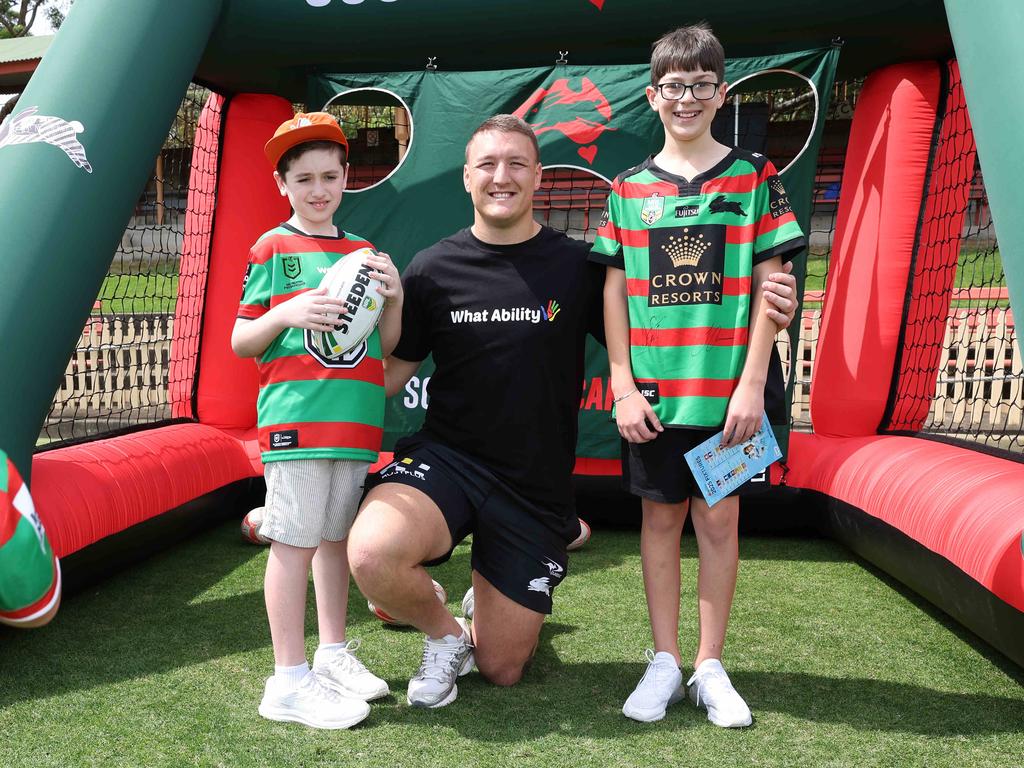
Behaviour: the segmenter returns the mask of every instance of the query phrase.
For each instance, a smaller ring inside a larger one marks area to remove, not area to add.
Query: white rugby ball
[[[370,612],[383,622],[389,625],[397,627],[405,627],[409,625],[394,618],[368,600],[367,605]],[[447,593],[443,586],[435,580],[432,580],[435,593],[439,601],[444,605],[447,601]]]
[[[263,521],[264,507],[257,507],[245,515],[241,524],[241,533],[243,538],[247,541],[254,544],[261,545],[269,544],[270,540],[260,534],[259,528]]]
[[[581,518],[579,519],[580,527],[580,534],[570,543],[566,547],[567,551],[573,551],[582,548],[589,540],[591,536],[591,527]]]
[[[317,350],[328,359],[336,359],[360,345],[376,327],[386,300],[379,292],[382,283],[368,275],[374,270],[364,264],[366,257],[376,252],[369,248],[361,248],[348,254],[329,268],[321,280],[320,287],[327,289],[327,296],[345,301],[346,314],[328,314],[329,320],[337,326],[336,330],[325,333],[313,331],[309,333]]]

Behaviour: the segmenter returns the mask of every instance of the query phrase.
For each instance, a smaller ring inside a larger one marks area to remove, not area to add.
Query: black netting
[[[534,216],[537,221],[578,239],[593,242],[611,186],[602,178],[582,169],[562,167],[544,169],[541,186],[534,195]]]
[[[67,368],[37,442],[37,447],[54,447],[66,441],[92,437],[177,417],[193,417],[191,397],[198,355],[198,336],[206,277],[217,166],[217,148],[222,100],[201,88],[190,85],[154,166],[154,171],[140,197]],[[196,149],[197,130],[203,138]]]
[[[854,107],[864,81],[858,79],[836,83],[830,98],[814,179],[811,221],[807,234],[809,243],[801,308],[793,323],[797,325],[795,333],[782,332],[776,339],[786,377],[792,384],[790,423],[792,429],[805,432],[811,429],[809,405],[814,359],[819,334],[826,281],[833,244],[844,165]],[[778,92],[748,94],[743,97],[768,105],[771,124],[766,134],[765,152],[781,169],[795,157],[811,127],[809,111],[811,106],[805,91],[785,89]]]
[[[973,132],[957,69],[954,62],[949,67],[948,87],[929,174],[929,184],[918,238],[897,377],[885,431],[922,434],[1007,452],[1017,459],[1024,453],[1024,372],[1006,282],[980,167],[976,159]]]

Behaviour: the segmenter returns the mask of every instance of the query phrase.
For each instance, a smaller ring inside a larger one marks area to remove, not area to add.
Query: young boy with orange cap
[[[266,512],[260,533],[272,541],[265,579],[265,597],[275,659],[275,674],[267,679],[259,714],[271,720],[298,722],[316,728],[348,728],[369,715],[368,701],[389,694],[387,683],[369,672],[354,654],[360,643],[345,637],[349,574],[345,540],[355,517],[366,472],[380,448],[384,413],[383,358],[393,350],[400,332],[403,291],[397,270],[387,255],[379,252],[365,259],[387,302],[378,326],[364,342],[340,355],[326,355],[313,336],[336,329],[330,317],[345,313],[345,300],[332,298],[319,285],[322,274],[352,251],[372,247],[366,240],[336,227],[334,220],[346,184],[348,141],[336,120],[325,112],[297,114],[280,126],[264,148],[280,192],[291,203],[292,217],[261,236],[250,251],[240,307],[231,338],[232,350],[241,357],[257,357],[261,385],[257,404],[259,441],[267,483]],[[308,576],[312,568],[320,639],[311,670],[306,659],[304,625]]]

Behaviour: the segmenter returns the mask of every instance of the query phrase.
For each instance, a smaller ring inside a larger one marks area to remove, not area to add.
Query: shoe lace
[[[328,662],[329,666],[338,668],[340,671],[351,674],[360,674],[368,672],[367,667],[353,654],[361,645],[360,639],[352,639],[347,642],[346,647],[339,652]]]
[[[714,669],[700,676],[696,681],[698,688],[698,694],[702,699],[705,693],[715,701],[723,703],[730,702],[735,698],[739,698],[725,670]]]
[[[470,644],[463,641],[455,643],[439,642],[426,638],[424,645],[420,668],[416,676],[419,679],[432,679],[442,683],[446,682],[458,672],[458,667],[462,662]]]
[[[310,673],[305,677],[299,687],[304,688],[309,693],[319,698],[325,699],[333,703],[340,703],[346,698],[333,689],[321,683],[315,674]]]
[[[656,655],[653,649],[646,649],[644,655],[648,662],[647,667],[638,687],[648,688],[650,687],[657,688],[662,681],[671,679],[671,672],[665,663],[656,662]]]

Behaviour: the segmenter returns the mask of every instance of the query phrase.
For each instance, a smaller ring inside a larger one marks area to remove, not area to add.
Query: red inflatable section
[[[243,437],[200,424],[188,423],[167,426],[36,454],[33,461],[33,495],[38,512],[57,556],[64,557],[104,538],[184,504],[236,481],[256,475],[247,444]]]
[[[811,419],[816,434],[847,436],[875,434],[885,412],[902,324],[903,310],[939,99],[941,79],[938,63],[916,63],[882,69],[868,78],[859,97],[851,131],[836,224],[835,238],[810,396]]]
[[[854,438],[828,438],[796,433],[792,435],[788,485],[820,491],[885,521],[935,553],[940,554],[1008,604],[1024,612],[1024,559],[1021,555],[1021,527],[1020,499],[1024,498],[1024,468],[1020,463],[949,445],[911,437],[877,436]]]
[[[253,360],[238,359],[230,349],[230,334],[235,321],[249,248],[261,234],[289,217],[290,209],[286,198],[280,195],[272,177],[273,170],[265,159],[263,147],[279,125],[294,114],[291,103],[277,96],[242,94],[233,98],[228,106],[221,149],[221,162],[209,273],[206,291],[197,403],[199,420],[204,424],[233,429],[254,428],[256,423],[257,370]]]
[[[1024,465],[971,450],[918,438],[876,434],[889,397],[908,281],[915,257],[921,259],[942,288],[940,299],[949,302],[948,286],[956,267],[958,248],[943,241],[942,232],[921,234],[938,241],[938,247],[913,249],[921,211],[926,169],[938,118],[936,103],[941,82],[938,65],[929,63],[893,66],[870,76],[857,105],[844,175],[837,227],[836,257],[830,267],[811,395],[812,421],[816,434],[792,433],[787,484],[829,496],[906,535],[935,555],[939,555],[1013,609],[1024,612],[1024,561],[1021,556],[1020,499],[1024,498]],[[973,166],[973,146],[961,147],[970,157],[938,157],[956,172],[940,181],[951,190],[943,210],[955,212],[945,231],[959,239],[958,206],[963,201],[966,166]],[[969,627],[1007,653],[1006,634],[989,618]],[[917,370],[923,390],[934,391],[938,355],[931,347],[921,353],[930,360],[929,370]],[[928,308],[920,297],[937,286],[914,285],[911,306],[919,313]],[[937,585],[936,574],[915,573],[922,580]],[[953,605],[960,596],[945,594],[940,599]],[[944,305],[938,313],[940,330],[946,313]],[[924,215],[935,217],[934,201]]]

